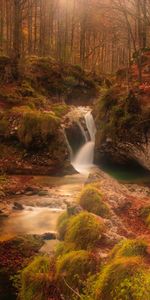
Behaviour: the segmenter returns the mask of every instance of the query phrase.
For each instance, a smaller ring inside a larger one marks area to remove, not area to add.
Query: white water
[[[89,132],[90,137],[90,141],[88,141],[81,147],[76,155],[72,161],[72,165],[75,169],[77,171],[81,174],[89,176],[88,175],[93,165],[94,155],[95,139],[96,129],[93,117],[90,111],[85,116],[86,125]]]

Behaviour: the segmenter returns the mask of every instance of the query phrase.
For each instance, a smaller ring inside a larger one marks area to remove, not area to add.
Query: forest
[[[150,300],[150,0],[0,0],[0,300]]]

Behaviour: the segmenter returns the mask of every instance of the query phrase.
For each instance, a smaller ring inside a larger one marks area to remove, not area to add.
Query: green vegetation
[[[100,241],[102,234],[104,230],[104,225],[102,221],[96,216],[90,213],[86,212],[82,212],[78,214],[78,215],[71,218],[67,227],[67,231],[65,237],[65,242],[69,243],[73,243],[75,245],[75,249],[85,249],[94,248],[99,241]]]
[[[65,213],[61,214],[58,220],[57,225],[57,230],[59,234],[59,238],[60,240],[64,240],[67,229],[68,224],[70,219],[70,215],[69,217],[68,212],[63,212]]]
[[[19,89],[19,93],[20,93],[22,97],[36,97],[36,93],[35,91],[29,82],[30,81],[23,80],[21,83],[21,85]]]
[[[95,214],[105,218],[109,217],[110,213],[109,209],[107,205],[103,200],[103,196],[102,195],[98,189],[91,185],[89,185],[84,188],[79,197],[79,203],[83,208],[83,209],[87,210],[87,211]]]
[[[132,300],[130,299],[138,300],[142,299],[149,300],[150,298],[150,272],[147,271],[145,266],[140,258],[131,257],[133,258],[121,258],[116,260],[110,264],[105,267],[94,285],[94,292],[93,292],[95,300],[100,300],[98,299],[105,300],[107,299],[112,300]]]
[[[113,139],[114,143],[117,139],[122,140],[125,134],[127,138],[133,140],[133,134],[134,136],[134,141],[139,140],[139,134],[142,133],[142,130],[146,130],[148,124],[147,122],[149,118],[146,113],[141,113],[141,109],[140,104],[138,98],[132,91],[127,95],[120,95],[120,94],[116,87],[112,89],[102,91],[102,95],[95,107],[95,111],[96,121],[98,129],[97,138],[98,144],[107,139],[107,137]],[[130,130],[130,135],[128,134],[128,130]]]
[[[138,239],[136,240],[123,240],[114,247],[111,253],[111,258],[127,257],[138,256],[146,256],[147,252],[148,244],[143,240]]]
[[[52,110],[53,110],[57,117],[61,117],[65,115],[68,111],[68,106],[65,104],[56,104],[52,106]]]
[[[52,135],[55,135],[55,130],[58,128],[59,124],[59,118],[55,117],[56,116],[50,113],[41,113],[38,111],[32,111],[23,115],[23,117],[20,126],[18,130],[18,136],[21,143],[26,147],[28,147],[34,143],[40,147],[41,143],[45,143]]]
[[[68,253],[74,250],[75,248],[75,244],[71,243],[67,243],[63,241],[62,241],[58,243],[55,250],[55,256],[58,257]]]
[[[30,264],[22,271],[21,276],[21,288],[20,295],[22,300],[33,300],[31,299],[43,300],[47,299],[49,296],[49,292],[50,286],[53,280],[53,279],[50,272],[52,267],[52,262],[49,257],[36,257],[32,263]]]
[[[80,250],[82,251],[74,251],[64,255],[58,258],[56,265],[56,276],[60,286],[61,292],[65,295],[63,296],[68,296],[72,294],[72,291],[68,288],[68,284],[72,289],[79,291],[77,292],[81,292],[84,286],[85,282],[89,275],[94,274],[96,271],[98,267],[98,262],[95,257],[95,256],[90,253],[86,251]]]

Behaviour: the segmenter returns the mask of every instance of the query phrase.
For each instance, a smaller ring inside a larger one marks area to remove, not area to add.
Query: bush
[[[117,244],[113,249],[111,255],[112,258],[120,257],[124,257],[141,256],[145,256],[147,253],[147,247],[148,247],[147,243],[143,240],[138,239],[136,240],[124,240]]]
[[[108,217],[110,213],[108,206],[104,203],[102,194],[99,191],[99,190],[91,185],[90,185],[86,187],[85,187],[81,193],[79,199],[79,203],[82,207],[84,209],[88,211],[89,212],[93,213],[102,217]]]
[[[56,267],[56,273],[57,279],[60,285],[60,288],[62,292],[65,296],[69,296],[73,292],[69,289],[67,285],[68,285],[73,289],[79,291],[77,292],[81,292],[84,286],[84,284],[88,276],[88,275],[92,274],[96,272],[98,266],[98,262],[94,255],[83,250],[79,250],[81,251],[74,251],[69,253],[62,256],[57,260]]]
[[[57,228],[59,234],[59,238],[60,240],[64,240],[67,229],[67,228],[69,221],[70,218],[67,212],[63,212],[65,213],[61,214],[59,218],[58,217]]]
[[[30,264],[22,271],[21,276],[21,290],[20,295],[22,300],[30,300],[34,299],[39,300],[43,300],[48,299],[49,293],[49,289],[53,279],[50,272],[51,268],[52,262],[49,257],[36,257],[32,263]]]
[[[96,216],[90,213],[86,212],[82,212],[77,215],[78,216],[71,217],[71,218],[67,227],[67,231],[65,237],[65,242],[69,243],[73,243],[75,245],[75,249],[86,249],[95,247],[96,245],[100,240],[104,229],[104,225],[102,221]]]
[[[130,299],[139,300],[143,299],[146,300],[150,300],[150,272],[146,270],[146,266],[142,262],[141,258],[133,257],[131,258],[123,258],[115,260],[113,263],[108,265],[104,268],[102,273],[100,273],[99,277],[93,287],[94,292],[93,299],[96,300],[107,300],[105,299],[114,300],[132,300]]]

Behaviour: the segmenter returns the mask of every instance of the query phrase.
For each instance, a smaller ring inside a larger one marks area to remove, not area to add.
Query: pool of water
[[[141,184],[150,185],[150,172],[147,170],[136,164],[120,165],[109,163],[104,162],[104,163],[101,164],[100,168],[107,173],[118,180],[125,183],[134,183]]]

